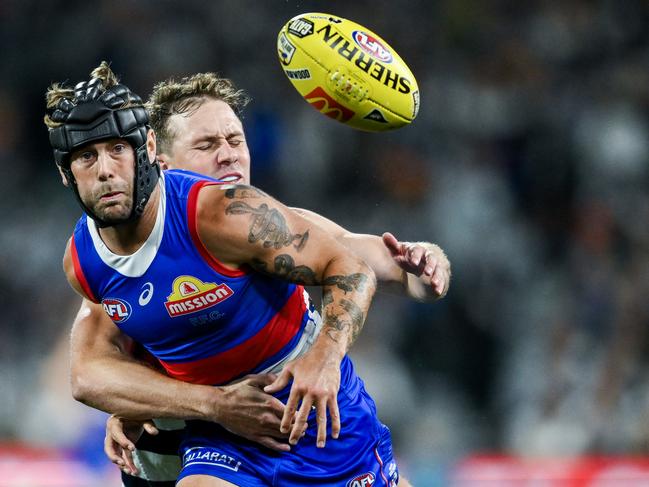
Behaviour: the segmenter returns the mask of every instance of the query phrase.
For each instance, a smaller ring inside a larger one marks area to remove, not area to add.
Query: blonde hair
[[[155,132],[159,152],[168,152],[171,147],[174,135],[168,125],[170,117],[176,114],[191,114],[196,110],[208,99],[221,100],[229,105],[237,116],[241,117],[242,111],[251,99],[243,90],[237,88],[230,79],[220,77],[217,73],[208,72],[206,73],[199,73],[176,80],[172,78],[155,85],[152,93],[146,104],[151,126]]]
[[[45,94],[46,100],[46,107],[48,112],[56,110],[59,103],[63,100],[67,100],[73,102],[75,95],[74,89],[66,86],[60,83],[53,83],[48,89]],[[102,61],[100,65],[94,69],[90,74],[91,80],[96,79],[100,80],[101,84],[100,92],[102,92],[120,83],[119,79],[113,72],[106,61]],[[60,126],[63,123],[52,120],[49,113],[44,116],[44,123],[50,129]],[[127,101],[121,108],[126,108],[133,104]]]

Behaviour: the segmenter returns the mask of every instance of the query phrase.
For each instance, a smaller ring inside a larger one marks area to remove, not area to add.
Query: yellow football
[[[383,131],[399,128],[413,121],[417,115],[419,107],[419,92],[417,82],[407,65],[388,43],[370,30],[352,21],[324,13],[305,13],[292,18],[280,30],[277,41],[278,55],[283,69],[290,82],[308,103],[325,115],[349,126],[366,131]]]

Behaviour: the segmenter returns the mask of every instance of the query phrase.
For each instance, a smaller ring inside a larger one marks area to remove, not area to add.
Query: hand
[[[316,410],[317,432],[316,446],[321,449],[326,445],[327,427],[327,409],[331,418],[331,430],[332,438],[338,438],[341,428],[337,397],[340,384],[340,362],[328,355],[326,350],[322,351],[314,347],[301,357],[288,363],[274,382],[263,389],[267,392],[272,393],[282,390],[293,379],[289,396],[281,423],[281,431],[286,433],[290,432],[289,443],[295,445],[307,429],[307,418],[312,409]]]
[[[434,244],[399,242],[391,233],[387,232],[382,235],[384,244],[388,249],[395,263],[402,269],[408,273],[416,276],[423,280],[426,286],[430,286],[437,298],[444,297],[448,290],[450,282],[450,262],[440,247]]]
[[[121,468],[127,474],[136,476],[139,472],[133,461],[132,453],[135,449],[135,444],[138,440],[144,431],[152,435],[158,435],[158,430],[151,420],[140,421],[128,420],[112,415],[108,419],[106,425],[106,434],[104,444],[104,451],[110,460]]]
[[[264,392],[263,388],[275,381],[276,376],[272,374],[256,374],[246,376],[239,381],[219,388],[223,394],[224,405],[209,419],[220,424],[231,432],[245,438],[277,451],[290,451],[290,445],[277,440],[285,440],[289,435],[280,431],[280,422],[285,410],[284,404],[276,398]]]

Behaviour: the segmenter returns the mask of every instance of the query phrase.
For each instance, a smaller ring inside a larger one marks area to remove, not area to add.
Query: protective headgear
[[[156,161],[149,161],[146,144],[149,118],[140,97],[130,91],[128,87],[119,84],[101,92],[102,85],[101,80],[95,78],[88,82],[81,82],[75,86],[73,99],[61,99],[50,116],[51,120],[63,124],[49,131],[49,138],[54,154],[55,161],[67,179],[70,187],[84,212],[94,220],[100,228],[112,225],[100,219],[82,202],[74,177],[70,168],[70,157],[73,151],[85,145],[102,140],[117,138],[126,140],[135,150],[135,165],[133,191],[133,206],[130,214],[126,221],[134,220],[142,214],[148,200],[158,181],[160,169]],[[138,105],[125,108],[120,108],[127,103]]]

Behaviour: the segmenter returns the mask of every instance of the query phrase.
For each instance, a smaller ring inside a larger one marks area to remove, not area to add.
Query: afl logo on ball
[[[372,57],[385,63],[391,63],[393,59],[392,55],[388,49],[377,39],[371,35],[361,31],[357,30],[352,33],[353,39],[360,48]]]
[[[125,322],[130,317],[131,313],[131,307],[129,303],[123,300],[116,298],[106,298],[102,300],[102,304],[105,311],[112,320],[116,324]]]

